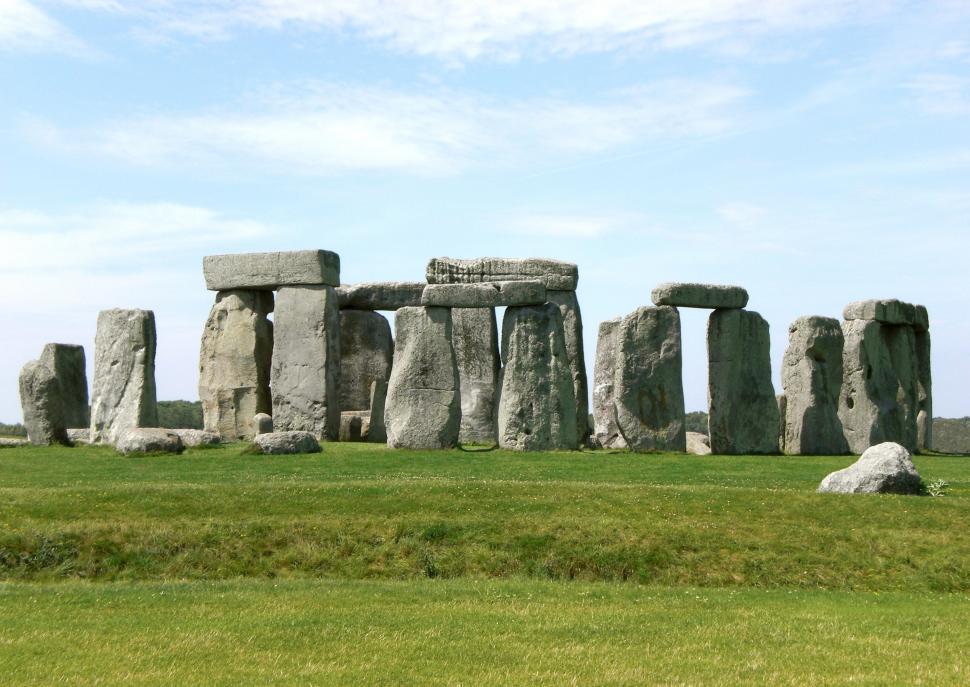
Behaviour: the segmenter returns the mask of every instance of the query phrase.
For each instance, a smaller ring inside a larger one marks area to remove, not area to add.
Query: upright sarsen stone
[[[558,306],[562,315],[566,350],[573,382],[576,404],[577,438],[580,443],[584,443],[589,433],[589,403],[588,380],[585,360],[582,317],[576,291],[551,290],[547,292],[548,301]]]
[[[219,434],[226,440],[250,439],[260,432],[253,422],[257,414],[271,412],[270,380],[273,345],[273,325],[267,317],[273,310],[273,292],[245,290],[220,291],[206,321],[201,341],[199,395],[202,405],[205,429]]]
[[[931,354],[931,343],[929,329],[929,318],[925,306],[917,305],[915,311],[914,333],[918,368],[918,403],[917,426],[917,450],[933,449],[933,420]]]
[[[390,325],[387,319],[378,312],[362,310],[340,310],[340,366],[339,391],[340,407],[342,411],[367,410],[371,402],[370,396],[372,384],[379,380],[386,384],[390,377],[394,348]]]
[[[494,443],[496,439],[496,401],[501,364],[495,311],[491,308],[456,308],[452,310],[453,330],[452,338],[460,380],[461,408],[460,443]]]
[[[156,330],[153,311],[144,310],[111,309],[99,312],[95,344],[94,378],[91,405],[91,441],[113,443],[124,430],[141,427],[157,427],[158,423],[155,377]]]
[[[498,422],[499,445],[504,448],[524,450],[576,449],[578,444],[574,384],[565,344],[562,315],[557,305],[549,303],[541,306],[523,306],[507,308],[503,322],[502,347],[503,367],[501,377]]]
[[[712,452],[716,454],[773,454],[779,451],[779,412],[771,377],[769,325],[758,313],[739,309],[714,310],[709,319],[707,337],[709,372],[709,433]]]
[[[66,424],[64,420],[61,384],[52,369],[42,361],[34,360],[24,365],[19,376],[19,389],[24,423],[30,443],[37,445],[45,445],[57,443],[69,443]]]
[[[405,307],[398,310],[395,319],[395,349],[392,370],[385,403],[385,427],[388,446],[393,448],[438,449],[454,447],[458,442],[461,414],[458,371],[453,346],[451,309],[435,307]]]
[[[682,375],[682,354],[680,316],[676,308],[668,306],[639,308],[622,320],[616,334],[616,353],[614,387],[614,402],[617,425],[628,447],[637,452],[655,450],[686,451],[685,414]]]
[[[57,379],[61,390],[63,422],[67,428],[81,429],[90,429],[90,411],[88,401],[88,391],[85,354],[83,346],[71,344],[50,343],[45,345],[39,361],[48,367]]]
[[[623,318],[615,318],[599,324],[594,370],[592,397],[595,445],[604,448],[624,448],[626,444],[617,426],[614,405],[614,383],[616,356],[616,345],[617,333]]]
[[[336,440],[339,431],[340,408],[337,390],[340,371],[340,322],[336,293],[331,286],[317,285],[313,286],[286,286],[277,291],[274,321],[274,345],[272,358],[271,381],[274,431],[306,431],[321,439]]]

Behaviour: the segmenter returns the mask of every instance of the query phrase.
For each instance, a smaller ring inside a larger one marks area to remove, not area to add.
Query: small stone
[[[238,289],[254,290],[274,290],[282,286],[307,285],[320,285],[337,286],[340,282],[340,259],[336,253],[323,250],[305,250],[300,251],[218,255],[206,256],[203,261],[203,271],[207,288],[213,291],[222,291]]]
[[[253,419],[253,426],[254,424],[256,434],[265,434],[272,433],[274,430],[272,417],[266,413],[257,413]]]
[[[395,311],[403,307],[417,307],[421,305],[422,294],[427,284],[423,282],[371,282],[365,283],[339,285],[336,290],[340,309]]]
[[[844,320],[873,320],[887,324],[912,326],[916,321],[916,306],[896,299],[874,299],[849,303],[844,309],[843,314]]]
[[[428,264],[426,274],[428,284],[473,283],[503,281],[540,280],[547,289],[571,291],[577,289],[578,277],[578,268],[575,264],[545,259],[516,259],[488,257],[468,260],[441,257],[431,259]]]
[[[178,434],[173,430],[158,428],[135,427],[124,430],[119,433],[114,445],[117,451],[125,455],[136,453],[181,453],[184,449],[182,441]]]
[[[50,343],[45,345],[39,360],[53,372],[60,386],[63,411],[63,421],[67,428],[90,428],[90,414],[84,349],[81,345]]]
[[[341,442],[358,442],[362,441],[362,428],[364,423],[364,419],[360,411],[343,411],[341,414],[340,427],[338,439]]]
[[[456,308],[452,310],[453,330],[452,340],[458,369],[461,399],[461,421],[459,439],[461,443],[495,444],[496,438],[496,407],[501,360],[499,350],[497,323],[494,308]]]
[[[390,325],[387,319],[378,312],[359,310],[340,310],[340,370],[339,391],[340,409],[345,410],[369,409],[371,385],[379,379],[385,382],[390,378],[394,347]]]
[[[614,384],[616,353],[616,335],[623,318],[616,318],[602,322],[599,326],[594,367],[593,389],[592,394],[594,431],[593,442],[595,446],[608,449],[613,448],[625,448],[626,444],[617,426],[614,404]]]
[[[173,431],[178,435],[185,447],[192,448],[207,445],[218,445],[222,443],[222,438],[218,433],[210,431],[195,429],[174,429]]]
[[[63,403],[61,386],[53,371],[44,363],[34,360],[24,365],[19,375],[19,389],[24,422],[30,443],[37,445],[46,445],[58,443],[69,443],[63,416]]]
[[[523,281],[487,282],[463,284],[430,284],[425,287],[421,301],[423,306],[438,306],[456,308],[490,308],[508,306],[542,304],[547,301],[546,288],[540,281]]]
[[[823,479],[817,491],[821,493],[872,493],[919,494],[921,489],[921,478],[912,462],[910,453],[901,445],[891,442],[885,442],[868,448],[856,462],[847,468],[831,473]]]
[[[652,292],[651,298],[654,305],[715,309],[737,309],[746,307],[749,298],[748,293],[744,288],[736,286],[689,283],[666,283],[658,285]]]
[[[688,431],[686,434],[686,453],[694,455],[710,455],[712,453],[708,436],[702,433]]]
[[[272,455],[299,454],[319,453],[322,449],[314,433],[306,431],[283,431],[256,435],[253,442],[263,454]]]
[[[90,429],[72,428],[67,429],[67,434],[69,442],[73,444],[90,444],[91,440]]]

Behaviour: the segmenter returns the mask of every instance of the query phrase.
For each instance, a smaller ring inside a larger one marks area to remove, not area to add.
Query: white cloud
[[[46,51],[76,53],[84,50],[82,43],[60,24],[44,12],[26,0],[0,0],[0,51],[15,52],[31,52]]]

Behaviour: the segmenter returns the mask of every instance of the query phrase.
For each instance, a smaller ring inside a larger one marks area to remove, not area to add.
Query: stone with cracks
[[[394,347],[389,321],[378,312],[359,310],[340,310],[340,368],[339,391],[340,409],[345,410],[364,410],[370,407],[370,392],[372,384],[377,380],[387,381],[390,377]]]
[[[203,270],[207,288],[213,291],[223,291],[240,289],[251,290],[274,290],[282,286],[307,285],[318,285],[337,286],[340,282],[340,259],[336,253],[323,250],[304,250],[299,251],[220,255],[206,256],[203,261]]]
[[[464,284],[430,284],[425,287],[422,297],[422,305],[458,308],[491,308],[495,307],[542,304],[547,302],[546,288],[539,280],[523,281],[488,282]]]
[[[192,429],[174,429],[173,431],[178,435],[182,442],[183,446],[190,448],[202,446],[211,446],[218,445],[222,442],[222,438],[218,433],[206,430]]]
[[[45,345],[39,361],[53,371],[60,386],[63,411],[63,420],[66,427],[90,429],[90,414],[84,349],[81,345],[50,343]]]
[[[274,345],[271,370],[272,412],[275,433],[290,431],[308,431],[318,439],[336,440],[339,431],[340,415],[338,388],[340,372],[340,319],[335,290],[329,286],[289,286],[278,289],[274,321]]]
[[[615,318],[599,324],[594,369],[592,398],[594,430],[594,445],[604,448],[625,448],[626,444],[617,426],[614,405],[614,379],[616,356],[616,335],[623,318]]]
[[[268,412],[272,406],[269,383],[273,348],[273,324],[268,318],[274,307],[272,292],[248,290],[218,292],[205,325],[201,342],[199,392],[206,429],[220,434],[230,441],[252,438],[257,432],[252,420],[256,414]]]
[[[90,444],[91,442],[90,428],[69,428],[67,431],[68,440],[74,444]]]
[[[657,286],[651,293],[651,300],[655,305],[715,309],[731,309],[744,308],[748,302],[748,293],[744,288],[736,286],[689,283],[665,283]]]
[[[642,452],[656,450],[686,452],[685,415],[682,375],[682,354],[680,317],[676,308],[670,306],[640,307],[622,320],[616,334],[616,355],[613,392],[616,422],[627,446],[633,451]]]
[[[387,439],[385,424],[385,407],[387,392],[387,383],[382,380],[376,380],[371,386],[369,413],[366,429],[366,440],[371,443],[386,443]]]
[[[369,283],[345,284],[336,288],[340,309],[395,311],[403,307],[417,307],[421,305],[422,294],[427,284],[423,282],[373,282]]]
[[[458,442],[461,412],[458,369],[452,344],[453,338],[451,309],[437,307],[421,308],[408,307],[398,310],[395,319],[396,340],[393,365],[387,392],[384,417],[388,446],[393,448],[436,449],[453,448]]]
[[[578,443],[574,386],[566,348],[562,316],[559,307],[552,302],[541,306],[508,307],[504,316],[501,351],[504,366],[501,374],[499,404],[497,414],[499,445],[504,448],[518,450],[542,450],[575,449]]]
[[[898,325],[914,325],[917,319],[917,306],[895,299],[873,299],[850,303],[844,307],[843,316],[845,320],[874,320],[885,324]]]
[[[271,416],[266,413],[257,413],[253,419],[253,423],[256,434],[264,434],[273,432],[273,421]]]
[[[714,310],[709,319],[707,336],[709,375],[709,433],[712,452],[719,455],[754,454],[776,454],[779,449],[779,414],[771,373],[769,325],[758,313],[739,309]]]
[[[708,435],[701,433],[688,431],[686,434],[686,452],[693,455],[711,455],[711,450]]]
[[[559,307],[563,321],[566,350],[574,386],[574,394],[576,402],[577,438],[581,444],[585,442],[590,432],[589,421],[589,398],[588,381],[585,358],[582,315],[575,291],[548,291],[549,301]]]
[[[53,370],[41,361],[33,360],[24,365],[19,376],[19,389],[24,423],[30,443],[37,445],[44,445],[69,442],[64,420],[62,392],[60,383]]]
[[[841,493],[845,494],[862,493],[920,494],[921,489],[921,479],[911,459],[910,452],[900,445],[892,442],[885,442],[868,448],[856,462],[847,468],[829,474],[822,481],[817,491],[821,493]]]
[[[263,454],[272,455],[305,454],[321,452],[321,447],[314,432],[306,431],[282,431],[257,435],[253,440],[254,444]]]
[[[496,402],[501,361],[499,351],[498,331],[495,310],[490,308],[457,308],[452,310],[453,328],[452,340],[459,374],[461,402],[461,419],[459,439],[460,443],[476,443],[493,444],[496,440]]]
[[[833,455],[848,453],[848,449],[838,411],[843,374],[843,358],[844,336],[838,320],[825,317],[810,316],[797,318],[789,327],[789,345],[784,356],[782,367],[782,382],[785,392],[784,438],[782,443],[786,454]]]
[[[119,432],[114,443],[116,450],[125,455],[136,453],[181,453],[185,447],[178,433],[174,430],[158,428],[132,427]]]
[[[574,264],[554,260],[533,258],[525,259],[514,259],[489,257],[469,260],[442,257],[430,259],[426,273],[428,284],[477,283],[482,282],[540,280],[546,288],[552,290],[575,290],[578,282],[578,267]]]
[[[95,343],[94,378],[91,400],[91,437],[93,442],[114,443],[120,433],[124,430],[141,427],[157,427],[158,423],[155,374],[156,331],[153,311],[145,310],[112,309],[99,312]]]
[[[929,329],[914,328],[915,347],[916,347],[918,397],[917,430],[917,451],[933,450],[933,436],[932,432],[933,424],[932,385],[931,360],[931,343]]]

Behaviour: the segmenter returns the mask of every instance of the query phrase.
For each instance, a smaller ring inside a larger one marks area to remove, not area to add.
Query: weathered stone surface
[[[915,305],[914,308],[914,324],[913,322],[914,329],[917,333],[929,331],[929,320],[927,308],[922,305]]]
[[[90,428],[69,428],[67,431],[68,440],[74,444],[90,444],[91,442]]]
[[[336,439],[339,431],[340,415],[338,384],[340,373],[340,320],[336,294],[331,286],[288,286],[278,289],[274,322],[274,346],[272,358],[271,383],[275,434],[290,431],[308,431],[319,439]]]
[[[159,428],[132,427],[123,430],[118,433],[114,444],[117,451],[125,455],[136,453],[181,453],[184,447],[181,439],[176,431],[167,429]]]
[[[222,441],[222,437],[217,433],[212,431],[193,429],[174,429],[173,431],[178,435],[182,442],[183,446],[191,448],[201,446],[219,445]]]
[[[453,328],[452,339],[459,373],[461,401],[461,419],[459,439],[460,443],[480,443],[493,444],[496,440],[496,402],[501,364],[499,348],[497,323],[494,308],[457,308],[452,310]]]
[[[558,305],[562,316],[566,349],[573,381],[576,404],[577,436],[580,443],[584,443],[591,430],[589,426],[589,391],[584,349],[583,326],[581,311],[575,291],[548,291],[549,302]]]
[[[427,282],[372,282],[370,283],[345,284],[336,288],[340,309],[375,310],[395,311],[403,307],[417,307],[421,305],[422,294]]]
[[[845,342],[843,358],[843,381],[839,406],[839,416],[851,452],[861,454],[871,446],[890,441],[898,443],[910,450],[915,450],[917,445],[918,368],[915,335],[912,327],[888,325],[872,320],[847,320],[842,325]]]
[[[208,316],[201,339],[199,393],[202,405],[205,429],[220,434],[230,441],[252,438],[257,433],[252,421],[256,414],[268,412],[272,405],[269,383],[273,348],[273,323],[267,318],[274,308],[272,292],[248,290],[219,291]]]
[[[539,281],[514,281],[471,283],[467,284],[430,284],[425,287],[422,297],[422,305],[458,308],[488,308],[508,306],[543,304],[547,302],[546,287]]]
[[[454,447],[458,442],[461,412],[458,373],[455,355],[452,345],[452,312],[446,308],[408,308],[399,309],[395,318],[396,341],[392,371],[388,387],[385,410],[385,423],[388,447],[397,448],[433,449]]]
[[[141,427],[158,427],[155,373],[156,331],[153,311],[145,310],[110,309],[99,312],[95,344],[94,379],[91,400],[91,441],[114,443],[121,431]]]
[[[575,399],[573,381],[566,349],[562,317],[559,307],[552,302],[541,306],[508,307],[503,321],[502,350],[503,367],[500,378],[500,395],[497,416],[499,445],[505,448],[519,450],[542,450],[575,449],[578,445]]]
[[[874,299],[849,303],[844,309],[843,316],[845,320],[874,320],[886,324],[913,326],[916,321],[916,306],[896,299]]]
[[[61,392],[63,419],[65,426],[69,428],[90,428],[90,415],[88,401],[88,390],[84,349],[81,345],[50,343],[45,345],[39,361],[53,371],[59,383]]]
[[[42,445],[58,443],[69,443],[64,420],[62,392],[59,381],[52,369],[42,362],[35,360],[24,365],[19,375],[19,389],[24,423],[30,442],[36,445]]]
[[[30,445],[31,442],[27,439],[0,438],[0,449],[5,448],[18,448]]]
[[[847,468],[831,473],[823,479],[817,491],[821,493],[873,493],[918,494],[921,488],[921,478],[912,462],[910,453],[902,446],[896,443],[886,442],[869,447],[856,462]]]
[[[623,448],[627,446],[617,426],[614,405],[614,383],[616,356],[616,335],[623,318],[619,317],[602,322],[599,326],[595,359],[592,396],[594,429],[593,445],[603,448]]]
[[[787,408],[787,398],[784,393],[776,396],[779,415],[779,451],[784,454],[785,450],[785,436],[786,432],[785,428],[786,424]]]
[[[637,452],[656,450],[686,451],[684,402],[682,376],[682,354],[680,316],[676,308],[668,306],[639,308],[622,320],[616,334],[616,355],[614,385],[614,403],[617,425],[628,447]]]
[[[257,413],[253,419],[253,426],[254,424],[256,434],[263,434],[272,433],[274,430],[272,417],[266,413]]]
[[[736,286],[689,283],[665,283],[659,285],[652,291],[651,298],[654,305],[716,309],[730,309],[743,308],[747,305],[749,297],[747,292],[744,288]]]
[[[338,440],[342,442],[359,442],[363,440],[362,433],[362,429],[364,422],[362,411],[341,411],[340,426]]]
[[[304,285],[320,285],[337,286],[340,282],[340,260],[336,253],[323,250],[304,250],[300,251],[219,255],[206,256],[203,261],[203,270],[207,288],[213,291],[223,291],[240,289],[251,290],[273,290],[281,286]]]
[[[687,453],[695,455],[708,455],[712,454],[708,435],[696,432],[686,432],[686,449]]]
[[[917,365],[918,403],[917,426],[917,451],[933,450],[933,413],[932,390],[931,355],[931,344],[929,330],[914,329]]]
[[[263,454],[275,455],[318,453],[322,450],[315,433],[307,431],[283,431],[256,435],[253,442]]]
[[[361,310],[340,310],[340,362],[339,397],[341,410],[364,410],[369,408],[371,385],[378,379],[386,382],[390,377],[394,346],[389,322],[384,316],[376,312]]]
[[[538,280],[549,290],[575,290],[578,282],[578,267],[574,264],[553,260],[532,258],[528,259],[517,259],[489,257],[469,260],[442,257],[430,259],[426,274],[428,284],[470,283],[504,281]]]
[[[367,442],[372,443],[387,443],[387,437],[385,423],[385,411],[387,392],[387,382],[377,379],[371,386],[369,417],[366,427],[361,428]]]
[[[709,433],[712,452],[721,455],[752,454],[773,454],[778,452],[780,419],[771,376],[769,325],[758,313],[739,309],[717,309],[709,317],[707,337],[709,373]]]
[[[838,415],[839,400],[843,376],[843,356],[844,338],[839,321],[832,318],[810,316],[797,318],[789,327],[789,345],[784,356],[782,368],[782,383],[785,391],[784,452],[790,455],[833,455],[847,453],[848,447]]]

